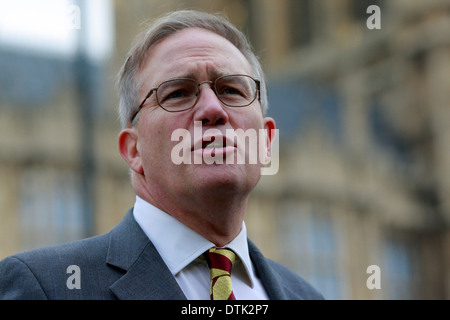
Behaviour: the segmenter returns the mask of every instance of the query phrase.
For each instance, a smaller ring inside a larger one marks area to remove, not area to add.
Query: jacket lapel
[[[267,260],[253,242],[249,238],[248,240],[249,254],[257,273],[260,278],[263,285],[268,295],[271,300],[281,300],[292,299],[292,297],[288,297],[281,276],[268,264]],[[296,297],[296,299],[301,299],[301,297]]]
[[[133,217],[131,209],[123,220],[111,232],[107,260],[107,264],[120,268],[126,273],[110,286],[111,291],[120,299],[143,300],[141,299],[156,300],[165,300],[170,299],[175,300],[186,299],[182,291],[170,271],[167,267],[156,249],[142,230]]]

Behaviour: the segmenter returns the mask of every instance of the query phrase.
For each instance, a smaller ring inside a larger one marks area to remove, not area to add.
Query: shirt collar
[[[211,247],[216,247],[213,243],[186,226],[170,215],[142,199],[137,195],[133,213],[135,219],[157,250],[173,275],[177,274]],[[242,262],[250,282],[252,288],[254,284],[254,274],[248,250],[247,233],[245,224],[243,221],[241,231],[229,244],[224,247],[233,250]]]

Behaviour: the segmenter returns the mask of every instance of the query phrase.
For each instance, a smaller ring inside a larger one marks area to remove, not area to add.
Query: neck
[[[173,210],[168,212],[181,222],[221,248],[233,240],[238,235],[241,230],[244,217],[247,205],[247,198],[243,199],[239,199],[221,196],[213,197],[209,196],[202,199],[197,198],[195,202],[184,206],[184,210]]]
[[[215,193],[189,195],[185,196],[179,195],[168,197],[167,194],[154,194],[147,192],[147,188],[141,189],[135,187],[136,193],[141,198],[169,214],[182,223],[219,247],[224,246],[230,242],[238,235],[241,230],[248,200],[248,193],[244,195],[240,194],[213,194]]]

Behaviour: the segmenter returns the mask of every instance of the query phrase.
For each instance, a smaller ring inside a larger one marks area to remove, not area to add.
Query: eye
[[[174,91],[165,91],[158,94],[158,98],[160,103],[163,104],[171,104],[176,103],[181,100],[181,99],[186,98],[186,91],[184,90],[176,90]]]
[[[169,81],[160,86],[157,92],[158,98],[160,103],[171,102],[175,103],[178,101],[186,99],[191,98],[196,95],[196,87],[195,83],[181,79],[182,80],[177,80]]]
[[[216,84],[217,92],[223,99],[248,99],[251,95],[251,86],[249,82],[249,78],[244,76],[234,75],[232,76],[226,76],[218,80]]]
[[[164,99],[166,100],[173,99],[181,98],[186,96],[186,90],[178,90],[176,91],[175,91],[166,95]]]
[[[226,88],[221,88],[221,89],[220,93],[226,95],[243,95],[241,91],[235,88],[231,87],[224,87]]]

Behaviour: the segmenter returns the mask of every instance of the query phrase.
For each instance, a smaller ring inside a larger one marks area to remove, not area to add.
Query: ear
[[[276,131],[276,126],[275,121],[273,118],[267,117],[263,119],[264,127],[266,131],[266,147],[267,153],[265,156],[269,159],[267,159],[268,161],[271,157],[272,142],[273,142],[275,137]]]
[[[119,151],[122,157],[128,164],[131,169],[135,172],[139,174],[143,174],[143,170],[142,163],[140,155],[138,148],[138,136],[136,128],[126,128],[119,133],[118,140]]]

